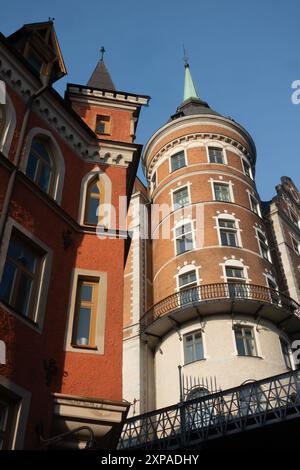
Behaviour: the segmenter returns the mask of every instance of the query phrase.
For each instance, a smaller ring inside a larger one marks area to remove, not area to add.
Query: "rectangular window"
[[[220,234],[221,242],[222,246],[232,246],[236,247],[238,246],[237,235],[237,230],[235,225],[235,221],[224,219],[219,219]]]
[[[232,297],[239,297],[246,298],[248,293],[247,288],[246,281],[244,275],[244,269],[242,268],[236,267],[232,267],[228,266],[230,267],[226,267],[226,276],[228,284],[229,295]]]
[[[256,356],[257,354],[256,346],[254,337],[253,328],[248,327],[236,326],[235,327],[235,334],[236,346],[238,354],[238,355],[243,356]]]
[[[9,306],[20,315],[29,319],[35,322],[35,310],[39,286],[41,282],[40,275],[40,268],[42,259],[44,254],[40,248],[35,246],[30,240],[22,236],[19,232],[13,231],[9,244],[6,260],[0,285],[0,300]]]
[[[197,283],[196,271],[194,270],[193,270],[179,276],[179,288],[184,287],[188,285],[196,285]]]
[[[189,204],[189,200],[188,189],[189,188],[186,187],[182,188],[173,192],[173,202],[174,210],[175,210]]]
[[[227,202],[231,202],[230,192],[229,187],[229,185],[224,183],[214,183],[214,186],[215,200],[220,201]]]
[[[242,158],[243,167],[245,175],[251,178],[252,180],[252,174],[250,165],[243,159]]]
[[[102,115],[97,115],[96,120],[95,132],[98,134],[103,134],[105,135],[110,133],[110,116]]]
[[[193,333],[185,335],[184,338],[184,360],[185,364],[191,363],[191,362],[199,360],[204,359],[204,355],[202,335],[201,331],[198,331]]]
[[[192,224],[190,223],[179,226],[175,229],[176,247],[176,254],[178,255],[183,253],[187,251],[191,251],[193,248],[193,243]]]
[[[187,304],[193,302],[198,302],[200,299],[199,290],[197,287],[197,280],[196,271],[192,270],[179,276],[180,299],[180,304],[182,305]]]
[[[224,164],[224,159],[223,150],[220,148],[209,147],[208,149],[209,155],[209,159],[210,163],[223,164]]]
[[[260,250],[261,254],[265,259],[269,260],[269,250],[266,237],[262,232],[258,231],[257,230],[257,234],[259,242]]]
[[[260,209],[258,201],[251,195],[250,194],[250,198],[251,208],[254,213],[260,216]]]
[[[171,156],[171,170],[172,172],[177,170],[185,166],[186,166],[185,160],[185,156],[184,151],[181,151]]]
[[[285,364],[288,369],[292,369],[292,366],[290,357],[289,346],[287,342],[282,338],[280,338],[280,340],[281,348],[284,359]]]
[[[82,277],[78,279],[76,295],[76,308],[74,317],[73,334],[72,345],[78,347],[95,348],[97,314],[98,296],[99,280]]]

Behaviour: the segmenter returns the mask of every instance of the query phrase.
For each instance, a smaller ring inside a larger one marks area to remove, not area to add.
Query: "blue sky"
[[[136,142],[144,144],[155,130],[166,122],[182,100],[183,78],[182,44],[184,43],[189,55],[192,73],[200,96],[208,102],[212,108],[226,116],[231,116],[248,130],[256,142],[258,156],[256,181],[262,199],[270,199],[274,194],[274,186],[279,183],[281,175],[291,176],[300,188],[300,105],[293,105],[291,99],[291,83],[300,78],[300,49],[299,32],[300,2],[293,0],[283,2],[267,0],[255,0],[244,2],[236,0],[180,0],[126,0],[80,0],[39,0],[9,0],[1,12],[0,24],[2,33],[8,35],[26,23],[55,18],[55,25],[69,74],[55,86],[62,95],[67,82],[86,83],[99,57],[99,49],[103,44],[107,50],[105,61],[118,90],[151,95],[150,107],[142,111]]]

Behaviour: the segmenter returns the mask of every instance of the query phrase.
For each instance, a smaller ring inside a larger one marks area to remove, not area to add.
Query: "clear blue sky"
[[[39,0],[9,0],[1,10],[1,31],[7,35],[27,23],[55,18],[55,25],[68,71],[68,76],[56,85],[57,90],[63,94],[66,82],[86,83],[99,57],[99,49],[103,44],[107,51],[105,59],[117,89],[134,93],[149,94],[152,98],[149,108],[143,109],[136,142],[144,144],[155,130],[164,124],[182,100],[183,78],[182,44],[184,43],[189,55],[192,73],[200,96],[208,102],[212,108],[226,116],[231,116],[248,130],[256,142],[258,156],[256,180],[262,199],[271,199],[281,175],[291,176],[300,188],[300,107],[291,103],[291,83],[300,78],[300,2],[296,0],[275,1],[267,0],[212,0],[208,1],[196,0],[105,0]]]

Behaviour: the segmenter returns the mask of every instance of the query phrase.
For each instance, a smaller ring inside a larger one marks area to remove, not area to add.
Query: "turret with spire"
[[[191,73],[188,57],[185,52],[184,59],[185,74],[184,81],[184,88],[183,101],[177,109],[175,114],[171,118],[172,120],[184,116],[200,114],[210,114],[219,115],[218,113],[211,109],[207,102],[203,101],[199,96],[196,89]]]
[[[102,46],[100,50],[100,55],[101,53],[100,59],[97,64],[87,84],[88,87],[101,89],[106,90],[115,91],[115,86],[107,69],[105,64],[104,59],[105,48]]]

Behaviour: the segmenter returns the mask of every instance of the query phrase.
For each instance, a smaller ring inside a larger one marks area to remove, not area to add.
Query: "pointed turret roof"
[[[184,95],[183,99],[184,101],[190,98],[198,98],[198,95],[191,75],[190,68],[188,63],[186,63],[185,66],[185,72],[184,91]]]
[[[220,114],[211,109],[207,102],[203,101],[198,95],[191,73],[189,64],[187,59],[185,57],[185,69],[184,90],[183,101],[177,109],[175,114],[170,119],[176,119],[183,116],[202,114],[211,114],[218,115]]]
[[[115,91],[116,89],[109,73],[106,67],[103,56],[105,51],[106,50],[102,47],[100,50],[101,54],[101,58],[97,64],[87,84],[87,86],[91,87],[92,88],[96,88],[106,90]]]

